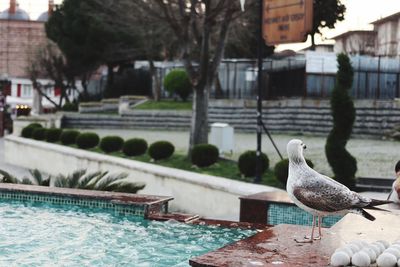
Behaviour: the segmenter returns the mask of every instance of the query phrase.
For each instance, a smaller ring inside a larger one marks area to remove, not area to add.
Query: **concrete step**
[[[385,192],[390,192],[391,190],[394,179],[384,178],[379,178],[363,177],[359,177],[356,182],[356,187],[360,190],[364,191]]]

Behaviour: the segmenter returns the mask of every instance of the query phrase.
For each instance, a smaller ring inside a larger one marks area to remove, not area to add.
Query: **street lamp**
[[[257,107],[257,138],[256,161],[256,173],[254,183],[261,183],[262,169],[261,164],[262,166],[262,159],[261,155],[262,151],[262,145],[261,147],[262,141],[262,88],[263,82],[262,78],[263,68],[263,58],[262,60],[263,52],[263,46],[264,44],[262,36],[262,29],[263,7],[263,0],[259,0],[259,6],[260,4],[259,13],[259,17],[258,34],[257,38],[258,42],[257,46],[258,46],[257,52],[258,56],[258,74]],[[242,11],[244,11],[245,0],[240,0]]]

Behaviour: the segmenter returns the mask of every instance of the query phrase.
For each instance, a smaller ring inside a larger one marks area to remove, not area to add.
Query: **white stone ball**
[[[332,266],[346,266],[350,264],[350,257],[343,251],[339,251],[332,254],[334,255],[331,256],[331,260],[330,262]]]
[[[396,257],[392,254],[384,252],[378,257],[377,262],[378,267],[395,267],[397,262]]]
[[[337,249],[336,248],[335,252],[340,252],[340,251],[344,252],[351,258],[353,255],[354,254],[352,250],[348,247],[342,247]]]
[[[351,261],[354,266],[363,267],[367,267],[371,264],[371,260],[369,256],[366,252],[362,251],[359,251],[352,256]]]
[[[363,248],[361,243],[360,243],[357,241],[353,241],[348,244],[351,245],[352,245],[356,247],[357,249],[357,251],[359,251]]]
[[[359,247],[354,244],[348,244],[344,247],[346,247],[352,250],[354,254],[355,253],[358,252],[360,250]]]
[[[372,264],[373,263],[376,261],[377,256],[374,250],[370,248],[368,246],[364,248],[360,251],[366,252],[369,256]]]
[[[375,242],[378,242],[384,245],[385,249],[387,249],[390,245],[390,243],[388,241],[384,240],[379,240]]]
[[[381,251],[381,247],[379,245],[375,244],[370,244],[369,247],[374,250],[377,256],[378,256],[382,253]]]
[[[396,248],[392,248],[390,247],[383,252],[385,253],[389,253],[395,256],[397,260],[398,259],[400,258],[400,250],[399,252]]]
[[[400,251],[400,244],[393,244],[388,248],[394,248]]]
[[[380,250],[380,253],[384,253],[383,252],[386,248],[385,247],[382,243],[378,242],[376,242],[372,243],[378,246],[379,246]]]

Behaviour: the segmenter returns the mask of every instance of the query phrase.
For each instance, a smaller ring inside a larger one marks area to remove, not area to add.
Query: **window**
[[[32,86],[30,85],[24,84],[26,85],[22,85],[22,97],[32,97]]]

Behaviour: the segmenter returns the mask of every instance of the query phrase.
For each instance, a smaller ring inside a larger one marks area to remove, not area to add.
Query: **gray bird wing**
[[[342,210],[346,210],[354,208],[361,208],[366,206],[370,203],[369,199],[362,197],[358,194],[350,190],[346,187],[330,178],[316,172],[309,175],[309,177],[303,177],[302,182],[295,186],[293,193],[294,197],[306,206],[316,210],[328,212],[337,212]]]

